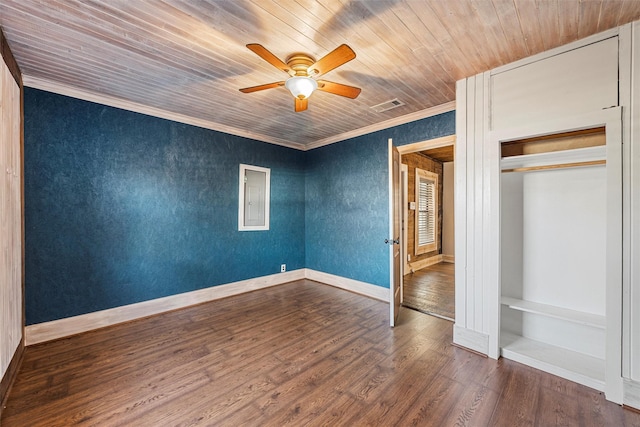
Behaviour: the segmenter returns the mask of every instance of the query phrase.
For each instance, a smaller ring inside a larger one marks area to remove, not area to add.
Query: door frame
[[[431,139],[413,143],[400,146],[397,147],[401,155],[413,153],[431,149],[449,146],[455,146],[456,138],[456,134],[447,136]]]
[[[408,261],[408,250],[407,246],[408,236],[407,232],[408,214],[408,210],[407,206],[408,200],[408,165],[401,163],[400,165],[401,179],[401,193],[402,215],[402,233],[401,256],[404,258],[402,263],[403,267],[402,271],[403,275],[411,269]],[[401,303],[403,299],[403,282],[402,280],[401,293]],[[402,155],[399,160],[402,161]]]
[[[407,154],[424,151],[425,150],[450,146],[455,146],[456,139],[456,135],[448,135],[450,136],[441,137],[417,142],[397,147],[401,156],[400,162],[402,166],[402,155]],[[404,239],[402,243],[402,249],[404,253],[404,260],[403,265],[406,272],[410,267],[407,258],[407,254],[409,254],[409,248],[407,248],[407,232],[405,228],[403,235]],[[405,220],[405,227],[408,220],[408,207],[406,203],[402,206],[404,222]],[[454,160],[454,169],[455,167],[455,158]],[[405,185],[404,181],[401,185]],[[408,172],[406,178],[408,179]],[[406,182],[408,188],[408,182],[407,183]]]
[[[453,145],[455,148],[456,134],[447,136],[421,141],[396,147],[400,155],[400,163],[402,166],[402,155],[431,149],[449,146]],[[393,232],[393,214],[394,204],[391,178],[392,172],[392,150],[393,142],[390,137],[388,141],[389,173],[389,230],[390,236]],[[400,234],[401,254],[405,259],[400,262],[400,297],[402,302],[403,296],[403,279],[405,264],[407,263],[406,256],[408,252],[406,246],[406,228]],[[394,268],[393,249],[391,244],[389,261],[390,277],[390,297],[389,301],[391,306],[394,304]],[[404,202],[404,195],[399,198],[404,206],[401,206],[402,218],[408,216],[408,208]],[[393,306],[391,309],[391,317],[390,322],[393,327]],[[401,194],[404,190],[403,188],[404,183],[401,181]]]
[[[402,257],[402,229],[396,230],[396,226],[401,223],[401,185],[400,179],[401,175],[400,167],[401,163],[401,156],[397,147],[394,146],[392,138],[388,138],[388,145],[389,208],[389,238],[385,241],[389,246],[390,278],[389,286],[390,292],[390,326],[394,328],[398,319],[402,300],[403,264],[400,258],[396,264],[396,258]],[[396,152],[397,154],[397,167],[394,166]],[[399,301],[396,300],[396,294],[399,298]],[[397,251],[395,245],[399,245]]]

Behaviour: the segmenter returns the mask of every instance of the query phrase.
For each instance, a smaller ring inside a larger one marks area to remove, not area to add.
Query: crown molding
[[[305,150],[310,150],[348,139],[385,129],[433,116],[448,112],[455,110],[455,101],[451,101],[446,103],[426,109],[381,122],[361,128],[323,139],[305,145]]]
[[[440,105],[381,122],[319,140],[307,144],[303,144],[277,138],[270,137],[242,129],[225,125],[208,120],[200,119],[150,106],[95,92],[76,88],[67,85],[28,75],[23,75],[24,86],[47,91],[66,96],[109,106],[161,118],[246,138],[299,150],[306,151],[348,139],[385,129],[418,120],[455,110],[455,100]]]
[[[81,89],[76,88],[55,82],[27,75],[23,75],[23,82],[25,86],[75,98],[148,115],[195,126],[251,139],[263,142],[300,150],[306,149],[303,144],[293,142],[276,138],[272,138],[245,130],[216,123],[208,120],[200,119],[154,107],[152,107],[115,97]]]

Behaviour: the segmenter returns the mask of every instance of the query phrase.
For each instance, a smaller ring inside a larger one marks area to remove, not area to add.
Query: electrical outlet
[[[281,264],[281,270],[279,270],[283,273],[286,272],[286,264]]]

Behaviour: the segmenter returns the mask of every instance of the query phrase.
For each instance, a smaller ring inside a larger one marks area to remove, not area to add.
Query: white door
[[[389,139],[389,159],[390,166],[389,187],[390,201],[389,205],[390,219],[390,237],[385,242],[389,244],[390,258],[390,326],[396,326],[400,309],[401,301],[402,270],[401,263],[401,247],[400,243],[401,229],[401,205],[400,200],[401,196],[400,189],[400,155],[398,149],[392,145],[392,140]]]

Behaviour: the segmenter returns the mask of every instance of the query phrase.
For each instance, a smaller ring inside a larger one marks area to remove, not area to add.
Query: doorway
[[[402,171],[402,224],[403,232],[402,254],[404,270],[402,293],[402,305],[421,312],[453,321],[455,317],[454,233],[454,152],[455,136],[448,136],[398,147],[401,155]]]

